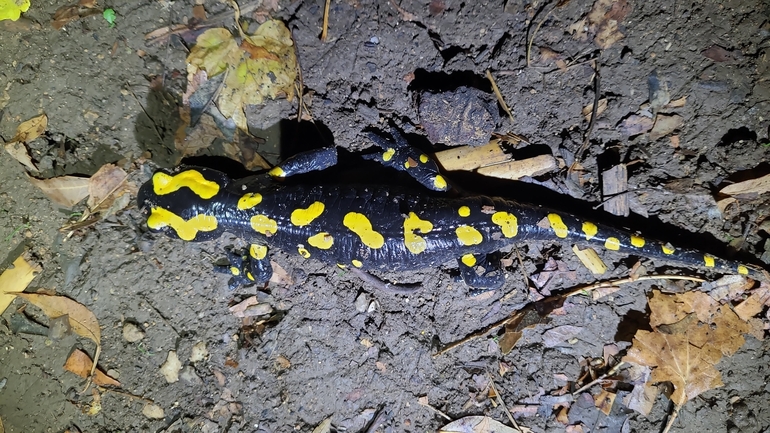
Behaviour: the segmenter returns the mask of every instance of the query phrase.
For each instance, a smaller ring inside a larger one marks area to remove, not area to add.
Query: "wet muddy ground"
[[[348,271],[281,251],[272,256],[294,283],[272,283],[257,296],[281,314],[271,323],[259,326],[234,316],[229,307],[257,293],[256,287],[228,291],[227,276],[211,272],[226,245],[246,245],[233,237],[202,243],[187,243],[146,232],[144,217],[135,206],[70,236],[59,231],[73,213],[54,204],[29,182],[23,166],[4,152],[0,160],[0,231],[5,266],[25,250],[43,269],[29,289],[48,289],[77,300],[97,315],[102,331],[101,367],[122,383],[120,390],[81,394],[85,381],[61,368],[76,347],[93,352],[93,343],[70,334],[60,338],[12,331],[12,317],[24,303],[17,299],[0,320],[0,416],[6,432],[185,431],[310,432],[328,417],[337,431],[364,431],[378,411],[384,414],[379,431],[432,432],[448,422],[423,402],[453,418],[484,414],[508,424],[502,408],[487,397],[490,379],[520,425],[539,431],[660,431],[671,408],[662,393],[645,417],[622,403],[631,388],[617,389],[613,407],[605,414],[594,405],[599,386],[575,396],[566,420],[553,409],[557,391],[580,378],[591,360],[603,358],[607,345],[625,351],[644,318],[651,289],[678,291],[698,288],[695,284],[660,281],[632,283],[601,299],[571,296],[551,322],[527,329],[512,352],[502,355],[494,332],[435,358],[437,348],[485,328],[545,294],[524,278],[540,275],[550,259],[561,266],[546,288],[556,294],[597,280],[558,240],[518,244],[503,289],[474,297],[456,277],[456,265],[380,277],[424,286],[413,296],[376,292]],[[766,194],[743,198],[725,210],[717,207],[717,190],[731,182],[766,175],[770,103],[770,4],[760,1],[695,2],[577,1],[559,5],[538,2],[372,1],[331,1],[328,39],[319,41],[324,5],[319,0],[259,6],[256,20],[269,16],[283,20],[294,35],[305,90],[304,99],[316,124],[295,122],[296,103],[251,113],[255,136],[264,140],[252,148],[273,162],[297,149],[331,145],[354,152],[370,147],[362,131],[397,123],[411,141],[429,150],[428,115],[419,110],[430,94],[468,87],[492,94],[484,73],[489,69],[513,115],[493,111],[490,132],[519,134],[531,144],[517,150],[521,155],[552,154],[560,168],[521,182],[489,182],[460,174],[454,178],[464,189],[542,203],[568,212],[587,211],[602,201],[602,172],[622,162],[627,166],[631,218],[606,217],[606,221],[725,256],[730,244],[756,263],[765,255],[767,235],[760,227],[770,211]],[[50,19],[63,2],[34,1],[20,22],[0,21],[0,136],[8,141],[21,122],[45,112],[50,122],[44,140],[28,145],[43,177],[94,174],[104,163],[116,163],[136,185],[178,160],[173,135],[179,123],[177,111],[186,83],[186,44],[177,37],[149,44],[144,35],[162,27],[191,21],[193,1],[109,2],[118,18],[113,28],[97,13],[54,30]],[[673,431],[761,432],[770,428],[769,342],[748,336],[741,350],[717,364],[725,386],[703,393],[682,407]],[[681,117],[680,124],[660,136],[635,130],[634,116],[655,111]],[[637,260],[614,252],[598,251],[610,269],[602,280],[626,276]],[[169,383],[159,370],[172,350],[179,356],[180,380]],[[606,98],[606,107],[591,126],[580,110]],[[557,343],[544,337],[547,331],[567,324],[576,334]],[[472,120],[449,109],[434,115],[459,128]],[[202,2],[209,17],[232,11],[226,3]],[[679,269],[661,261],[647,262],[648,272]],[[678,105],[657,104],[661,86]],[[137,329],[144,338],[130,343],[126,329]],[[160,416],[147,413],[149,402],[164,410]],[[46,323],[30,306],[28,317]],[[566,171],[577,159],[579,171]]]

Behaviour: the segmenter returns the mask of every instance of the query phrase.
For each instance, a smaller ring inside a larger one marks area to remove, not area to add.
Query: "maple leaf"
[[[637,331],[632,345],[623,361],[654,368],[647,384],[662,382],[671,382],[675,390],[670,399],[679,407],[703,392],[723,385],[720,372],[714,366],[725,356],[732,356],[745,342],[742,334],[749,332],[750,326],[735,313],[728,305],[719,306],[709,295],[701,292],[688,292],[681,294],[667,295],[655,290],[649,303],[651,311],[651,324],[653,331]]]

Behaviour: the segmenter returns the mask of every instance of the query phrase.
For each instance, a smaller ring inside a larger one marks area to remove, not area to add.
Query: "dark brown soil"
[[[524,269],[509,268],[505,289],[473,298],[450,266],[382,276],[398,282],[422,282],[424,289],[411,297],[375,292],[347,271],[279,252],[272,258],[297,279],[293,286],[271,285],[265,299],[284,315],[251,342],[242,341],[241,322],[227,309],[257,289],[227,290],[227,277],[210,270],[233,239],[194,244],[145,233],[143,215],[133,207],[69,238],[58,231],[72,211],[59,209],[28,181],[23,167],[5,153],[0,158],[0,237],[6,265],[26,248],[44,268],[30,288],[55,290],[89,307],[101,323],[103,348],[99,364],[121,380],[123,393],[103,392],[97,415],[83,413],[94,395],[79,395],[85,381],[61,368],[75,346],[93,352],[91,343],[71,336],[59,340],[11,331],[10,321],[23,302],[16,300],[0,319],[0,415],[6,432],[118,431],[309,432],[328,417],[339,431],[361,432],[381,407],[389,412],[380,431],[433,432],[447,421],[417,401],[422,397],[452,418],[485,414],[507,423],[503,410],[481,395],[489,373],[507,406],[522,409],[518,423],[535,431],[564,431],[548,403],[550,395],[578,377],[587,360],[602,357],[604,345],[629,346],[628,328],[645,313],[647,292],[666,283],[636,283],[597,301],[577,295],[551,323],[529,329],[511,353],[503,356],[492,337],[479,339],[434,359],[436,345],[454,341],[496,322],[534,299],[521,276],[537,274],[551,257],[577,272],[558,275],[548,288],[555,292],[595,281],[566,245],[555,241],[518,245]],[[750,258],[764,254],[766,234],[756,227],[770,212],[767,199],[744,200],[726,216],[716,207],[715,192],[729,181],[768,173],[770,97],[770,4],[760,0],[712,2],[618,1],[622,39],[601,49],[582,21],[593,2],[574,0],[552,11],[553,4],[484,1],[374,2],[351,0],[331,2],[329,40],[320,42],[323,1],[284,3],[272,16],[285,20],[296,41],[309,108],[324,138],[353,153],[371,146],[361,131],[395,122],[420,144],[419,91],[464,86],[485,88],[485,70],[491,70],[516,122],[501,113],[495,131],[526,136],[537,153],[549,153],[571,165],[589,127],[580,111],[595,99],[594,58],[600,67],[599,96],[608,100],[607,109],[597,118],[581,161],[583,174],[572,177],[564,169],[524,183],[507,183],[491,193],[519,198],[549,200],[543,204],[569,211],[585,210],[601,202],[601,172],[618,163],[628,163],[632,210],[641,216],[608,221],[664,238],[673,237],[723,255],[732,240]],[[104,163],[118,163],[139,184],[157,167],[171,165],[176,107],[185,86],[185,46],[179,39],[148,46],[144,35],[163,26],[185,22],[192,16],[193,1],[108,2],[119,16],[113,29],[98,14],[75,21],[57,32],[49,20],[62,2],[36,0],[20,22],[0,22],[0,137],[10,139],[21,122],[44,112],[49,117],[49,142],[31,146],[46,175],[92,174]],[[770,428],[770,344],[748,336],[744,348],[718,365],[726,385],[686,403],[673,427],[675,431],[763,432]],[[670,400],[660,395],[648,417],[624,408],[621,390],[609,416],[581,400],[574,402],[568,421],[586,431],[658,431],[663,427]],[[673,99],[687,97],[685,105],[668,111],[683,116],[684,124],[673,134],[654,140],[645,134],[628,137],[618,125],[650,99],[649,80],[654,73]],[[318,147],[329,142],[296,143],[314,128],[288,121],[259,135],[268,142],[258,150],[274,161],[290,147]],[[547,348],[542,333],[561,324],[582,328],[575,340]],[[158,369],[175,350],[185,369],[181,380],[168,384]],[[615,253],[601,252],[612,272],[602,278],[624,276],[636,261]],[[131,344],[121,334],[127,322],[139,324],[147,336]],[[151,400],[166,411],[163,419],[150,419],[141,413],[147,401],[129,395]],[[210,354],[204,361],[190,362],[191,348],[202,341]],[[208,14],[228,12],[226,3],[205,1]],[[274,123],[281,119],[262,112],[254,122]],[[163,77],[163,92],[151,90],[152,77]],[[472,178],[462,186],[475,191],[485,186]],[[528,66],[527,42],[536,31]],[[646,263],[652,271],[666,263]],[[573,66],[560,70],[556,59]],[[500,378],[501,363],[511,369]],[[64,152],[54,143],[67,142]]]

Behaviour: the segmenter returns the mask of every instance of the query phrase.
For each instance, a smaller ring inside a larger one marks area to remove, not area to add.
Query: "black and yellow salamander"
[[[601,246],[607,249],[650,258],[656,258],[689,267],[708,268],[724,273],[734,273],[761,278],[764,272],[761,268],[715,257],[696,250],[680,248],[625,231],[538,206],[522,204],[504,199],[484,196],[453,198],[428,191],[399,190],[386,187],[349,185],[282,185],[263,175],[235,182],[221,172],[206,168],[183,167],[171,172],[159,171],[139,190],[139,206],[148,212],[147,227],[186,241],[207,241],[229,232],[251,243],[248,254],[229,253],[230,287],[266,283],[272,274],[267,248],[275,248],[342,267],[389,271],[412,270],[439,266],[456,258],[463,279],[470,287],[492,289],[504,285],[504,273],[486,256],[523,240],[560,240]],[[447,184],[430,158],[407,145],[395,134],[396,141],[387,141],[375,135],[369,137],[383,149],[375,158],[389,166],[409,172],[425,186],[435,191],[447,190]],[[334,149],[323,150],[302,154],[271,170],[272,177],[282,177],[327,167],[337,162]]]

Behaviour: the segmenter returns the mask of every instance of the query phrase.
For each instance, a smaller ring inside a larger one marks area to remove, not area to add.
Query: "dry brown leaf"
[[[312,433],[329,433],[331,430],[331,418],[326,418],[328,419],[323,420],[317,427],[313,429]]]
[[[548,348],[566,345],[583,331],[582,327],[570,325],[561,325],[547,330],[543,335],[543,345]]]
[[[647,383],[670,382],[674,385],[674,392],[671,397],[672,402],[680,406],[703,392],[723,385],[721,375],[714,365],[724,356],[732,356],[745,342],[743,334],[750,331],[749,325],[737,316],[727,304],[714,311],[709,295],[701,292],[688,292],[676,295],[665,295],[655,290],[650,303],[651,315],[657,317],[656,324],[661,320],[669,321],[680,319],[674,326],[665,325],[670,333],[660,332],[660,328],[654,325],[652,332],[641,330],[637,331],[632,345],[623,361],[654,368]],[[696,316],[705,320],[693,320]]]
[[[289,286],[294,284],[294,280],[282,266],[271,260],[270,262],[273,269],[273,273],[270,279],[270,282],[283,285]]]
[[[765,287],[760,287],[745,300],[735,307],[735,312],[742,320],[747,321],[761,312],[764,308],[770,298],[770,290]]]
[[[504,162],[509,161],[512,157],[504,152],[499,140],[492,140],[488,144],[476,147],[472,146],[460,146],[441,151],[434,154],[434,159],[447,171],[453,171],[457,170],[472,171],[478,168],[493,165]]]
[[[674,100],[673,100],[666,104],[665,108],[671,109],[676,108],[680,108],[686,105],[687,96],[684,96],[678,99]]]
[[[606,390],[602,389],[599,395],[594,396],[594,401],[595,405],[604,415],[609,416],[615,399],[617,395]]]
[[[658,114],[655,119],[655,123],[649,135],[650,140],[656,140],[669,134],[680,128],[684,124],[684,120],[682,116],[675,114],[667,115],[669,114]]]
[[[89,183],[89,179],[80,177],[70,176],[62,176],[49,179],[37,179],[29,176],[30,182],[39,189],[50,199],[54,202],[64,207],[71,208],[82,200],[88,195]]]
[[[608,48],[618,41],[625,37],[618,29],[618,24],[632,11],[632,6],[625,0],[596,0],[593,5],[592,9],[587,16],[589,27],[595,34],[594,42],[602,49]]]
[[[266,303],[259,303],[256,296],[252,296],[235,305],[229,307],[230,312],[236,317],[240,318],[258,316],[267,315],[273,312],[272,307]]]
[[[539,176],[557,169],[558,164],[555,158],[550,155],[541,155],[534,157],[515,161],[511,161],[490,166],[478,168],[476,172],[481,175],[491,177],[512,180],[517,180],[526,177],[530,177]]]
[[[95,212],[108,209],[116,199],[126,194],[136,190],[136,187],[126,181],[127,175],[124,170],[112,164],[104,164],[89,180],[88,188],[89,196],[87,203],[92,212]]]
[[[740,182],[735,183],[724,188],[719,193],[732,196],[756,196],[770,191],[770,174],[761,177]]]
[[[23,142],[10,142],[5,145],[5,150],[16,160],[26,167],[30,172],[37,173],[39,172],[38,168],[36,167],[29,154],[28,150]]]
[[[15,136],[7,143],[16,143],[14,142],[28,143],[41,136],[47,128],[47,122],[48,120],[46,114],[41,115],[28,120],[20,124],[17,128]]]
[[[84,352],[78,349],[75,349],[68,358],[64,366],[64,369],[84,378],[88,378],[93,367],[93,362],[89,356]],[[120,387],[121,383],[103,372],[98,368],[94,370],[93,380],[96,385],[103,386],[109,386]]]
[[[36,273],[41,271],[39,266],[30,264],[21,254],[13,263],[11,268],[6,269],[0,276],[0,315],[4,312],[17,295],[16,294],[24,291],[29,284],[34,278]]]
[[[626,217],[630,215],[629,198],[629,194],[625,194],[628,190],[628,170],[626,164],[621,163],[612,167],[607,170],[602,172],[602,193],[605,200],[603,204],[603,209],[608,212],[614,215]]]
[[[33,293],[21,293],[17,295],[26,300],[39,308],[50,318],[54,319],[66,315],[68,316],[71,328],[79,335],[90,339],[98,345],[100,344],[100,328],[96,316],[85,306],[73,300],[63,296],[39,294]]]
[[[101,11],[95,8],[96,2],[92,0],[80,0],[80,1],[72,4],[63,6],[56,10],[52,22],[52,27],[59,30],[72,21],[89,16],[101,13]]]
[[[625,135],[630,137],[644,133],[652,129],[654,122],[651,118],[644,116],[632,114],[621,121],[620,125],[618,127],[619,131]]]

